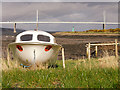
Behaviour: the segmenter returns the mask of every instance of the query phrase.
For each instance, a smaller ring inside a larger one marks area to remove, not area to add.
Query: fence
[[[87,52],[86,50],[89,61],[90,59],[90,55],[91,57],[90,50],[91,46],[95,46],[95,52],[97,58],[98,50],[98,46],[105,46],[110,45],[108,46],[113,45],[115,45],[115,55],[117,59],[118,55],[118,45],[119,43],[120,44],[119,42],[118,44],[118,40],[116,38],[114,43],[105,43],[93,44],[90,43],[86,44],[86,48]]]

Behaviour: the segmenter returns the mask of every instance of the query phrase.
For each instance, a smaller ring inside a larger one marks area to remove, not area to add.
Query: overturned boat
[[[27,65],[31,65],[33,64],[38,65],[42,63],[48,63],[50,65],[54,64],[57,59],[58,53],[61,47],[61,46],[56,43],[55,37],[48,33],[43,31],[36,31],[30,30],[32,31],[25,31],[21,33],[16,36],[16,41],[12,43],[11,42],[8,46],[9,53],[12,53],[13,57],[20,61],[22,64]]]

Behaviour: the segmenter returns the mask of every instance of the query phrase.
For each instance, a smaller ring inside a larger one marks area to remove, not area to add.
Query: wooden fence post
[[[95,52],[97,58],[97,46],[95,46]]]
[[[115,39],[115,51],[116,59],[118,56],[118,48],[117,43],[117,39]]]
[[[90,42],[88,45],[88,57],[90,70],[91,70],[91,66],[90,55],[91,57],[90,48]]]
[[[7,58],[8,66],[10,66],[10,60],[9,49],[7,47]]]
[[[64,48],[62,48],[62,56],[63,64],[63,68],[65,68],[65,61],[64,52]]]
[[[86,52],[87,58],[88,56],[88,46],[87,44]]]
[[[88,59],[90,62],[90,42],[88,45]]]

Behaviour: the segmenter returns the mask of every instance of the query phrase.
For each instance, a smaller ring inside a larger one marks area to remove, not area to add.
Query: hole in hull
[[[23,49],[20,45],[16,45],[16,47],[19,51],[23,51]]]
[[[53,47],[49,45],[47,47],[46,45],[45,51],[48,51]]]

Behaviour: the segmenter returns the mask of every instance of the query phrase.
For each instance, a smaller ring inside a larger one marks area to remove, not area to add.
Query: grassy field
[[[115,28],[117,29],[106,29],[98,30],[96,29],[83,31],[73,31],[75,32],[70,31],[62,32],[57,32],[53,34],[56,35],[58,34],[59,35],[79,35],[83,34],[88,35],[86,34],[91,35],[97,34],[100,35],[115,35],[120,34],[120,28]]]
[[[52,35],[114,35],[115,37],[115,35],[119,36],[120,35],[120,31],[119,33],[117,32],[57,32]]]
[[[10,69],[4,69],[2,73],[2,87],[5,88],[117,88],[119,87],[118,80],[118,63],[115,57],[105,57],[107,58],[95,59],[91,59],[91,61],[90,63],[87,59],[83,60],[67,60],[65,61],[66,65],[66,67],[67,68],[63,69],[61,60],[56,62],[56,64],[59,66],[56,68],[47,68],[32,70],[34,69],[19,68],[15,68],[15,67],[9,70]]]

